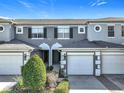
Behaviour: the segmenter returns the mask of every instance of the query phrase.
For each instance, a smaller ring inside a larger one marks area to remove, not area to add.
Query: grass
[[[13,93],[15,92],[4,90],[6,91],[0,91],[0,93]]]

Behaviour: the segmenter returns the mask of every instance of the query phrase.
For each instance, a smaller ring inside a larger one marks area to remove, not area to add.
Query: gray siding
[[[78,34],[78,27],[73,27],[73,38],[71,39],[62,40],[56,39],[54,37],[54,27],[47,27],[47,38],[43,39],[32,39],[28,38],[28,29],[26,28],[24,29],[24,33],[22,34],[16,34],[16,39],[24,41],[34,45],[38,46],[43,43],[46,43],[50,45],[50,46],[57,42],[63,45],[64,44],[74,41],[76,41],[86,39],[86,34]]]
[[[88,27],[87,37],[89,41],[101,41],[99,40],[104,41],[115,43],[121,44],[124,43],[124,39],[121,35],[121,26],[123,25],[119,24],[115,24],[114,27],[115,25],[115,37],[110,38],[109,36],[108,38],[108,26],[109,24],[89,24]],[[96,25],[100,25],[102,27],[102,31],[98,32],[95,32],[94,30],[94,26]]]
[[[11,40],[15,38],[15,30],[13,24],[10,29],[10,38]]]
[[[14,34],[13,26],[12,26],[9,24],[0,24],[1,25],[4,27],[4,31],[2,32],[0,32],[0,41],[3,41],[7,42],[13,39],[14,39],[14,35],[13,32]]]

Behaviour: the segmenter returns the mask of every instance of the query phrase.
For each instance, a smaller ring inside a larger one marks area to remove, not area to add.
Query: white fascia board
[[[124,24],[124,23],[114,23],[116,22],[111,23],[107,22],[109,23],[105,22],[105,23],[100,22],[96,22],[98,23],[88,23],[91,24],[104,24],[109,25],[113,25],[113,26],[117,24]]]
[[[66,54],[69,55],[94,55],[94,53],[92,52],[81,53],[79,52],[73,53],[75,52],[70,52]]]
[[[29,52],[33,51],[33,49],[21,50],[7,50],[1,49],[3,50],[0,50],[2,52],[28,52],[31,51]]]
[[[56,50],[69,51],[124,51],[124,48],[59,48]]]
[[[18,56],[20,55],[21,56],[24,54],[22,53],[0,53],[0,56],[15,56],[13,55]]]
[[[102,52],[102,55],[124,55],[124,53],[122,52]]]

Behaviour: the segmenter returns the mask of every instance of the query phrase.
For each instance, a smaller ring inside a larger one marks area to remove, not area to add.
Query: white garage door
[[[67,62],[68,66],[67,68],[68,72],[68,75],[93,75],[93,53],[71,53],[69,54],[68,52],[68,59],[67,57],[68,61],[67,59],[68,64]]]
[[[21,74],[21,67],[23,64],[23,58],[22,53],[0,53],[0,75],[14,75]]]
[[[102,53],[102,74],[124,74],[124,53]]]

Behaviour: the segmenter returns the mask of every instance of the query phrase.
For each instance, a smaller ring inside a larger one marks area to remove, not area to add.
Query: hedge
[[[56,88],[55,93],[68,93],[69,91],[69,84],[68,80],[64,80],[60,82]]]

